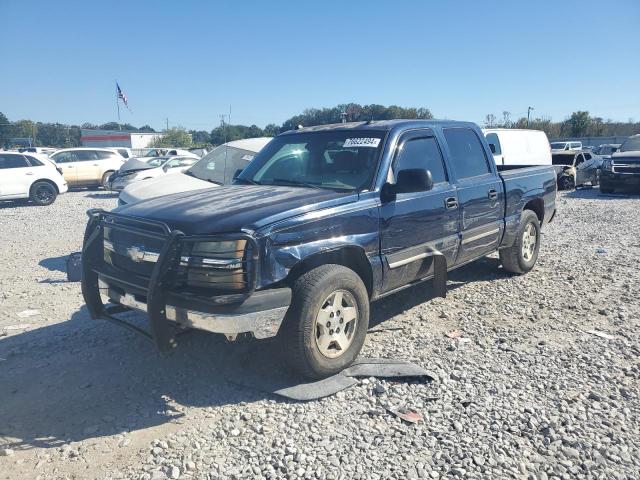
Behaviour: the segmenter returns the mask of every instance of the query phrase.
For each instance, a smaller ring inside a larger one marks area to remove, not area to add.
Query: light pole
[[[530,112],[534,110],[534,108],[530,106],[528,107],[527,118],[527,127],[529,127],[530,121]]]

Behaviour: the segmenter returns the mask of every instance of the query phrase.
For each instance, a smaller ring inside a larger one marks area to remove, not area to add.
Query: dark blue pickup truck
[[[368,327],[370,301],[433,277],[437,295],[445,296],[446,272],[498,250],[504,270],[520,274],[532,269],[538,257],[541,227],[553,219],[556,209],[556,177],[552,167],[533,167],[499,173],[481,131],[473,122],[393,120],[302,128],[276,136],[234,180],[234,184],[151,199],[107,211],[90,211],[84,242],[82,291],[91,316],[142,330],[125,322],[117,313],[133,308],[148,312],[149,330],[142,331],[163,350],[174,347],[177,327],[190,327],[223,334],[231,340],[244,333],[260,339],[278,335],[295,368],[310,378],[320,378],[336,373],[353,362],[362,347]]]

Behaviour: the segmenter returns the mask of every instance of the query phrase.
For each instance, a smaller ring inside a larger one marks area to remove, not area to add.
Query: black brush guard
[[[179,263],[183,243],[190,242],[237,240],[246,240],[251,257],[242,261],[247,265],[251,261],[251,268],[244,271],[247,278],[247,289],[240,294],[226,295],[227,303],[238,303],[249,297],[253,292],[256,284],[258,247],[256,240],[248,234],[244,233],[189,237],[179,230],[173,230],[167,225],[161,222],[122,215],[97,209],[92,209],[87,212],[89,219],[85,232],[82,253],[82,279],[81,288],[83,297],[90,315],[92,319],[103,319],[124,327],[142,335],[153,342],[161,352],[168,352],[177,345],[173,329],[166,316],[166,293],[170,286],[168,279]],[[100,268],[103,261],[104,227],[115,229],[143,236],[165,240],[153,269],[147,286],[134,285],[146,291],[149,332],[114,315],[131,309],[122,305],[105,305],[102,301],[99,288],[99,278]],[[156,231],[148,230],[149,226]]]

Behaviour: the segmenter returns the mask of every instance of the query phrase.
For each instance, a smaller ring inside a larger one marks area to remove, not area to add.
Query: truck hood
[[[165,195],[214,187],[218,187],[218,185],[181,173],[174,175],[166,176],[162,175],[156,178],[150,179],[143,182],[137,182],[126,187],[120,194],[120,199],[127,204]]]
[[[256,230],[279,221],[306,213],[357,201],[357,193],[297,187],[272,186],[233,185],[163,196],[119,207],[114,212],[163,222],[173,229],[178,229],[189,235],[202,235],[229,232],[237,232],[243,229]]]

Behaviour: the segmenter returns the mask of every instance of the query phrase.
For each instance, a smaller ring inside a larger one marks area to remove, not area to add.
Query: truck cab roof
[[[470,127],[476,129],[477,125],[471,122],[467,122],[450,120],[436,120],[406,119],[396,119],[392,120],[385,120],[358,122],[339,123],[305,127],[285,132],[280,135],[284,135],[311,132],[334,131],[365,130],[385,131],[400,130],[415,128],[431,128],[454,127]]]

